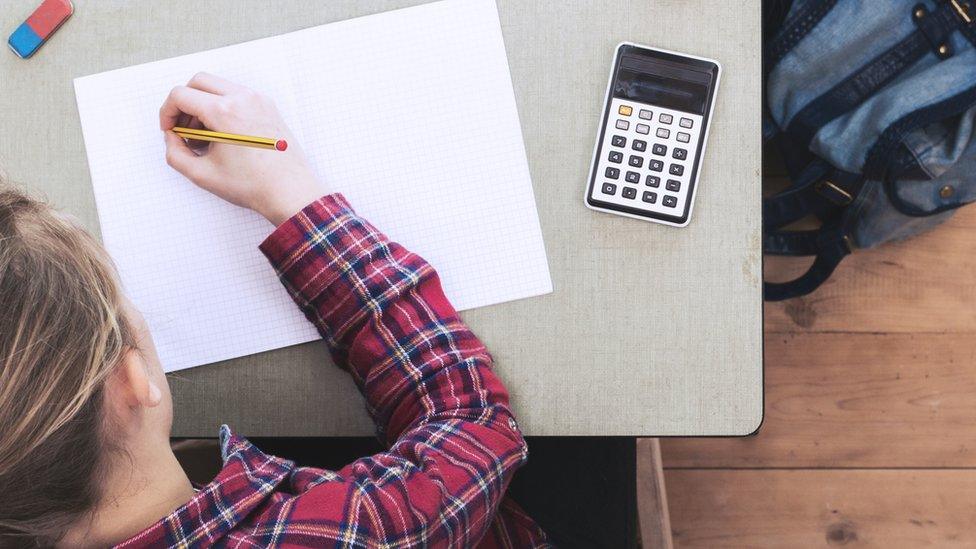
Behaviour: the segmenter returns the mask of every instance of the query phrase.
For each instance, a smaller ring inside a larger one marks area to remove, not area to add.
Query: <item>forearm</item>
[[[484,346],[463,323],[443,293],[437,273],[425,260],[391,241],[352,210],[341,195],[331,195],[314,202],[284,223],[261,245],[291,295],[324,337],[337,364],[348,369],[367,399],[367,406],[381,432],[392,442],[408,427],[440,416],[492,423],[500,412],[508,429],[508,394],[490,369],[491,358]]]

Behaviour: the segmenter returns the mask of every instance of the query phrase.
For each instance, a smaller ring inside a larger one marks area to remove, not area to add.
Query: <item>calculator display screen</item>
[[[708,107],[709,87],[712,81],[712,74],[708,71],[662,59],[644,56],[623,54],[620,60],[614,80],[613,95],[618,98],[658,105],[672,109],[704,115]]]

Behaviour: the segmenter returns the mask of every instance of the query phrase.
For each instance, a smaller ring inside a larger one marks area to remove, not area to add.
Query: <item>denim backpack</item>
[[[792,185],[763,202],[764,250],[768,254],[816,257],[808,272],[789,282],[764,284],[765,299],[774,301],[809,294],[823,283],[846,255],[856,248],[866,248],[919,233],[947,219],[955,210],[976,198],[976,9],[969,0],[775,0],[766,2],[764,58],[764,140],[773,140],[782,154]],[[785,230],[786,226],[811,214],[821,221],[816,230]]]

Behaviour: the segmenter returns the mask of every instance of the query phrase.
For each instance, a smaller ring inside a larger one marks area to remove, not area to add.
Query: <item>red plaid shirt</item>
[[[260,247],[275,268],[283,284],[326,341],[337,364],[348,370],[365,396],[368,408],[389,451],[360,459],[335,472],[297,466],[292,462],[265,454],[224,427],[220,433],[224,465],[219,475],[183,506],[118,547],[165,546],[182,548],[211,546],[256,547],[283,546],[327,547],[547,547],[544,533],[504,493],[515,471],[527,460],[527,448],[509,408],[507,391],[491,370],[491,358],[484,346],[460,319],[442,291],[437,273],[426,261],[388,239],[365,220],[357,216],[341,195],[330,195],[311,204],[275,230]]]

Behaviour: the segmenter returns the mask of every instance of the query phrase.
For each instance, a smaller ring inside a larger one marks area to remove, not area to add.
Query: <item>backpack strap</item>
[[[824,161],[817,159],[810,163],[794,180],[794,184],[787,189],[763,201],[763,224],[767,231],[778,229],[812,214],[823,220],[834,212],[851,204],[860,191],[864,181],[862,177],[857,174],[835,169]]]
[[[819,230],[795,231],[773,231],[763,234],[763,243],[764,253],[789,256],[815,256],[820,252],[817,239],[820,234]]]
[[[821,160],[812,162],[797,177],[792,188],[764,201],[764,226],[763,245],[764,253],[794,256],[815,256],[814,262],[804,274],[792,281],[777,283],[764,282],[764,298],[769,301],[778,301],[808,294],[825,282],[844,258],[851,253],[853,246],[849,233],[850,226],[864,203],[856,199],[862,195],[865,180],[861,175],[836,169]],[[812,213],[821,219],[822,226],[814,230],[787,231],[780,228]]]
[[[766,75],[823,19],[836,4],[838,0],[822,0],[815,2],[808,2],[799,8],[795,15],[784,21],[785,25],[768,44],[764,51],[764,71]],[[774,9],[775,2],[770,3],[764,2],[765,9]]]
[[[852,245],[843,228],[843,223],[839,222],[829,227],[824,227],[817,231],[811,231],[801,237],[799,233],[794,233],[790,236],[783,232],[773,238],[797,238],[803,242],[807,251],[816,252],[816,257],[813,263],[805,273],[794,280],[778,283],[764,282],[764,298],[768,301],[779,301],[805,295],[813,291],[826,281],[846,255],[852,252]]]

